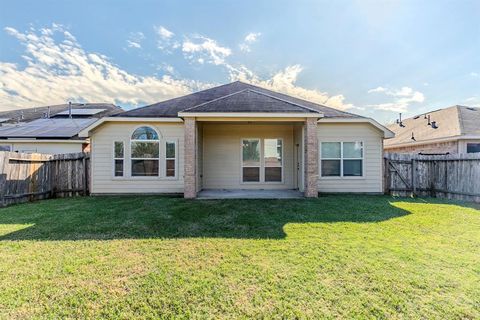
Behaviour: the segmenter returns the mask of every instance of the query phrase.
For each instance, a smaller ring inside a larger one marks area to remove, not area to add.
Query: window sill
[[[363,180],[367,178],[364,176],[344,176],[346,177],[330,176],[324,177],[320,176],[319,179],[320,180]]]
[[[178,177],[169,177],[149,176],[136,176],[134,177],[112,177],[112,181],[150,181],[154,180],[163,181],[174,181],[179,180]]]

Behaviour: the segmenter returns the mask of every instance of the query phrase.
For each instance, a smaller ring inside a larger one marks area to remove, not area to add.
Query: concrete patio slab
[[[297,190],[259,190],[237,189],[233,190],[219,189],[211,189],[207,190],[203,190],[198,193],[197,199],[299,199],[304,197],[303,193]]]

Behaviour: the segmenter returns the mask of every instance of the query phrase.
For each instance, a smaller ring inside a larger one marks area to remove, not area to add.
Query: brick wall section
[[[419,154],[417,153],[447,153],[454,154],[458,153],[458,141],[450,141],[446,142],[440,142],[420,145],[416,145],[401,147],[385,147],[385,152],[394,153]]]
[[[196,126],[197,126],[195,118],[184,118],[185,133],[185,137],[184,164],[184,198],[191,199],[196,198],[197,193],[196,178],[197,149],[196,151],[197,130]]]
[[[317,118],[307,118],[304,128],[305,132],[304,136],[305,140],[304,144],[305,148],[304,167],[305,173],[304,177],[305,185],[304,193],[305,197],[318,197],[318,152],[317,129]]]

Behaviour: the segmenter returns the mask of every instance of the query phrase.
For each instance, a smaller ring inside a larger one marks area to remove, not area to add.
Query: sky
[[[457,104],[480,107],[480,1],[407,1],[282,1],[209,1],[88,1],[2,1],[0,13],[0,111],[72,102],[111,102],[128,109],[150,104],[229,82],[240,80],[350,112],[373,118],[382,123],[389,123],[395,120],[400,112],[406,117]]]

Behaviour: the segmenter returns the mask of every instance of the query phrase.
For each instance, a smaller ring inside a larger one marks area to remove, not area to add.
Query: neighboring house
[[[476,108],[463,106],[453,106],[448,108],[434,111],[403,120],[399,123],[388,126],[389,129],[395,133],[395,137],[391,139],[385,140],[385,152],[406,153],[441,154],[451,153],[449,154],[480,152],[480,108]]]
[[[92,143],[91,164],[91,190],[92,194],[145,193],[184,193],[185,198],[194,198],[202,189],[299,189],[308,197],[316,197],[319,192],[345,192],[382,193],[382,171],[383,139],[393,137],[393,133],[373,120],[241,82],[228,84],[125,112],[112,117],[103,118],[79,133],[81,137],[90,137]]]
[[[67,105],[44,107],[5,112],[0,113],[0,117],[7,116],[11,116],[0,128],[0,151],[11,151],[18,152],[56,154],[89,151],[89,140],[85,138],[81,138],[77,135],[81,130],[90,125],[103,116],[113,115],[123,111],[120,107],[109,104],[71,104],[71,108]],[[22,117],[16,118],[17,114],[22,114]]]
[[[73,103],[69,104],[54,105],[31,108],[10,110],[0,112],[0,126],[4,125],[24,123],[43,118],[68,117],[69,106],[78,113],[82,112],[85,114],[74,114],[74,118],[88,117],[92,118],[92,113],[95,118],[99,118],[112,115],[123,111],[122,108],[113,104],[105,103]],[[89,115],[87,110],[91,110]],[[84,110],[86,111],[79,111]]]

